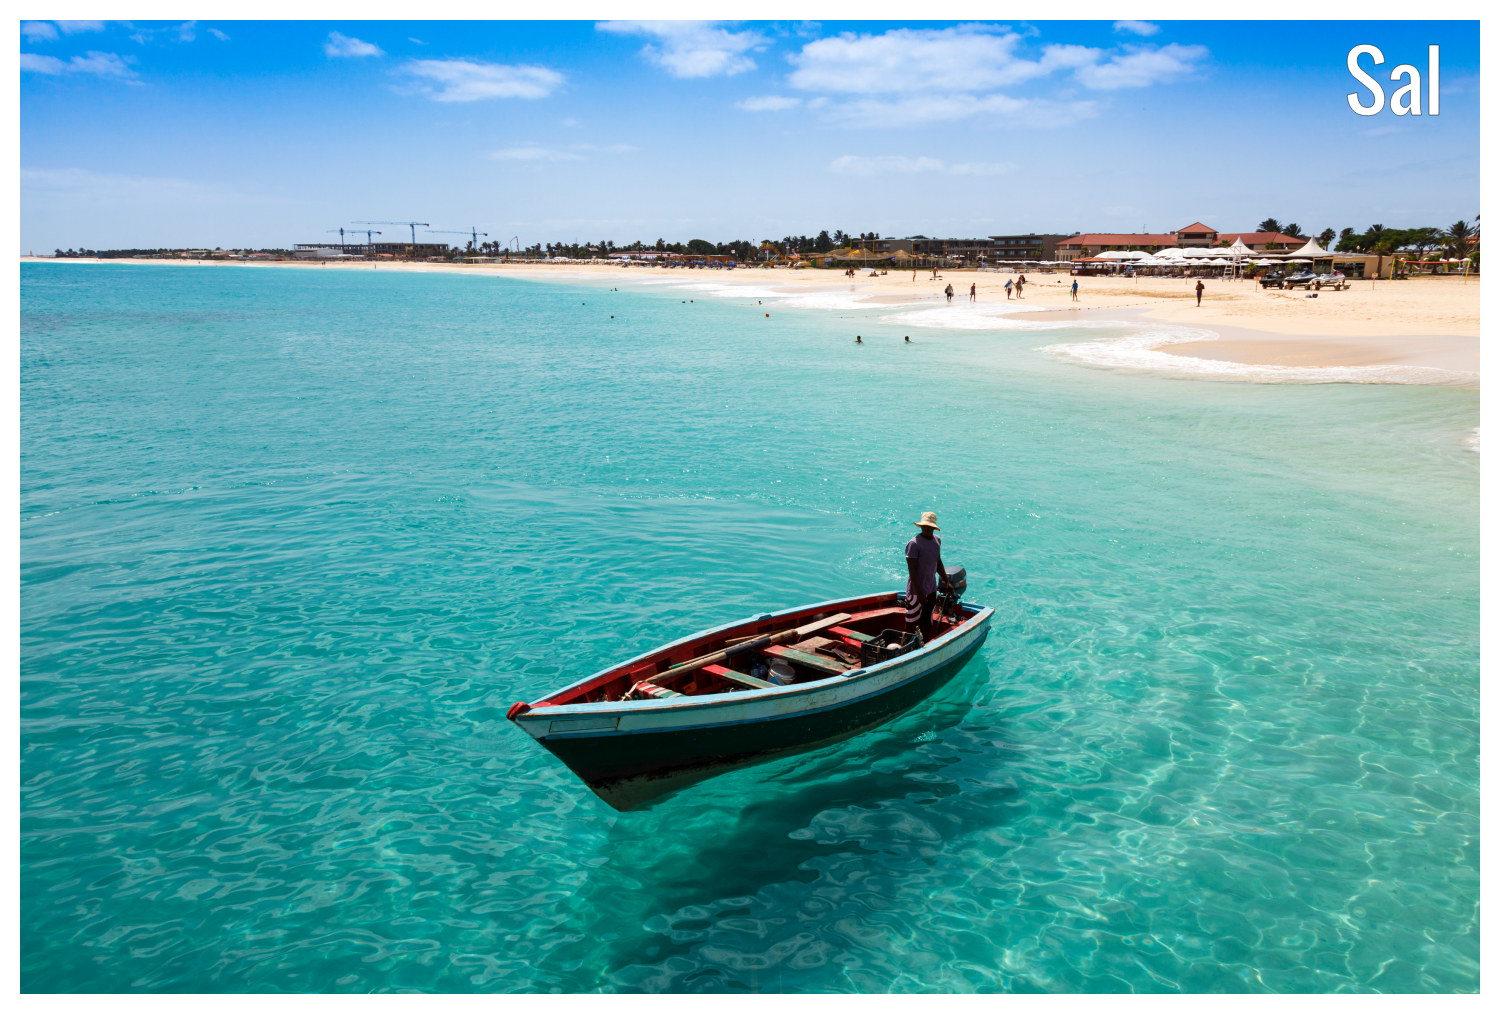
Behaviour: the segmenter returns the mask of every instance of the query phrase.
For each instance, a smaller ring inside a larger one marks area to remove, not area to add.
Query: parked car
[[[1262,288],[1273,287],[1280,289],[1284,287],[1285,276],[1285,272],[1276,271],[1263,276],[1260,280],[1260,284]]]
[[[1283,287],[1289,289],[1300,287],[1307,288],[1312,288],[1318,277],[1314,272],[1304,269],[1286,277],[1283,283]]]

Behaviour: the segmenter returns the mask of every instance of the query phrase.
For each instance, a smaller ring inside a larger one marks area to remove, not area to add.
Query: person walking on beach
[[[933,616],[938,594],[940,577],[943,584],[948,584],[941,557],[941,540],[934,535],[939,530],[935,513],[929,511],[922,514],[920,520],[914,523],[921,531],[906,544],[905,551],[908,573],[905,599],[906,605],[906,629],[920,631],[924,642],[931,640],[933,633]]]
[[[1076,302],[1078,299],[1078,289],[1079,287],[1076,279],[1072,282],[1071,289],[1071,301]]]
[[[969,300],[971,303],[976,302],[976,284],[971,283],[971,286],[969,296]]]
[[[951,303],[954,293],[951,283],[945,287],[945,291],[947,302]]]
[[[1012,298],[1013,279],[1007,279],[1004,287],[1005,289],[1007,300]]]
[[[1195,305],[1200,306],[1205,287],[1203,282],[1200,278],[1197,283],[1195,288],[1197,301]]]

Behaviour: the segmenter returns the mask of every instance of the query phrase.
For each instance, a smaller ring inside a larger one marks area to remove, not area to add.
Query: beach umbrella
[[[1169,261],[1182,259],[1185,255],[1184,251],[1178,248],[1166,248],[1156,252],[1155,257],[1160,261]]]

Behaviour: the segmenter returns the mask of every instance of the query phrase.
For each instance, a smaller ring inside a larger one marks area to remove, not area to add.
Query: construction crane
[[[411,228],[412,232],[412,245],[416,246],[415,233],[415,227],[419,225],[425,227],[429,225],[428,223],[405,221],[359,221],[354,224],[374,225],[378,224],[401,225],[405,225]]]
[[[326,230],[325,232],[330,233],[337,232],[340,236],[340,252],[345,254],[345,231],[342,227],[336,230]]]
[[[367,236],[367,256],[373,256],[373,249],[372,236],[382,234],[380,230],[356,230],[352,232],[365,231]]]
[[[477,231],[477,227],[471,227],[470,231],[438,230],[426,230],[427,232],[435,234],[471,235],[471,248],[478,249],[477,236],[488,236],[488,233],[481,233]]]

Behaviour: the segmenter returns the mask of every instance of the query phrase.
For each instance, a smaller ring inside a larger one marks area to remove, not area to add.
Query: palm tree
[[[1323,230],[1318,237],[1319,244],[1327,250],[1337,234],[1334,229],[1330,227]]]
[[[1449,227],[1446,233],[1446,237],[1449,249],[1453,256],[1459,259],[1465,259],[1468,255],[1469,250],[1474,234],[1473,227],[1464,220],[1459,220]]]
[[[1268,218],[1257,226],[1257,231],[1272,233],[1283,233],[1282,227],[1278,220],[1274,218]]]
[[[1300,226],[1295,223],[1288,223],[1282,231],[1286,234],[1298,239],[1307,239],[1301,233]]]

